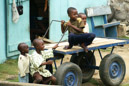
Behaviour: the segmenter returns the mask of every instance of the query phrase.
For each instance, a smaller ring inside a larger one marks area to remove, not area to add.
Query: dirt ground
[[[129,44],[125,45],[123,47],[117,46],[116,46],[113,52],[114,53],[118,54],[119,55],[124,59],[126,66],[126,74],[124,79],[122,83],[122,84],[129,83]],[[96,50],[94,54],[96,59],[96,65],[99,66],[100,64],[100,60],[101,62],[100,56],[97,50]],[[96,70],[94,75],[93,78],[97,80],[101,81],[99,76],[99,72],[100,71]],[[101,51],[102,53],[102,55],[103,57],[111,52],[109,51],[110,49]],[[66,55],[63,61],[64,62],[62,63],[67,62],[69,61],[71,56],[70,55]],[[97,86],[90,83],[85,83],[81,86]],[[98,86],[102,86],[104,85],[100,85]],[[59,63],[58,61],[57,63]]]

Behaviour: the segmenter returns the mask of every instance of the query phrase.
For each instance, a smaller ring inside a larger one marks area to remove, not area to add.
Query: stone
[[[126,12],[124,11],[115,11],[115,17],[114,15],[115,19],[120,20],[125,20],[126,18]]]
[[[120,24],[119,26],[118,24],[117,31],[119,37],[122,36],[126,36],[126,25],[124,24]]]
[[[125,2],[129,3],[129,0],[125,0]]]

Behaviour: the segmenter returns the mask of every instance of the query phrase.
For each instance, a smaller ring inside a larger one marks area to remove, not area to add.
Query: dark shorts
[[[68,37],[69,44],[72,48],[73,45],[77,45],[80,44],[80,46],[83,42],[85,45],[86,46],[90,45],[95,37],[95,34],[93,33],[88,33],[78,34],[70,33]]]

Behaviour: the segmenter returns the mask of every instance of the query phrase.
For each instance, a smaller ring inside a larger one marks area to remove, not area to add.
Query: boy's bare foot
[[[81,46],[87,54],[88,50],[87,45],[86,47],[84,43],[82,43]]]
[[[67,46],[66,46],[62,49],[71,49],[73,47]]]

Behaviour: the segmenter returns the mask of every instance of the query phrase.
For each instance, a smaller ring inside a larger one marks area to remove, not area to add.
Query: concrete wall
[[[5,41],[6,37],[5,35],[6,31],[5,20],[5,0],[1,0],[0,5],[0,12],[1,10],[0,15],[0,63],[4,62],[6,59],[6,39]]]

